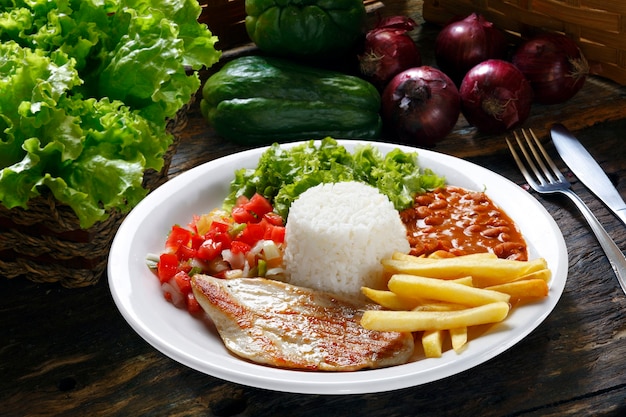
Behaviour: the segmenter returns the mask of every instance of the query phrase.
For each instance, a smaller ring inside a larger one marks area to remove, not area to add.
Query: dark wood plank
[[[0,279],[0,341],[0,415],[15,416],[53,415],[76,416],[126,416],[130,415],[171,416],[203,415],[212,416],[335,416],[478,415],[493,416],[622,415],[626,410],[626,320],[626,297],[621,291],[606,260],[588,226],[569,200],[556,196],[536,196],[561,227],[568,247],[570,272],[564,294],[552,314],[524,340],[490,361],[457,375],[421,386],[374,394],[327,396],[280,393],[229,383],[178,364],[149,345],[125,322],[113,303],[105,277],[95,286],[68,290],[56,285],[39,285],[21,279]],[[572,129],[603,167],[626,199],[625,88],[594,78],[575,101],[563,106],[536,108],[526,125],[542,133],[552,122],[562,122]],[[503,135],[482,137],[460,121],[454,133],[436,146],[434,150],[465,158],[488,168],[523,186],[524,182],[505,148]],[[189,121],[170,172],[172,177],[207,161],[248,148],[219,139],[201,117],[196,104],[191,110]],[[572,176],[574,188],[591,207],[621,247],[626,249],[626,228]],[[417,10],[398,5],[387,12]],[[427,36],[418,40],[427,45]]]
[[[570,277],[562,298],[553,313],[527,338],[503,354],[464,373],[422,386],[395,391],[353,396],[313,396],[270,392],[229,383],[200,373],[178,364],[152,348],[129,327],[114,306],[105,279],[93,287],[69,290],[53,286],[32,284],[22,280],[0,280],[0,292],[11,295],[0,303],[2,345],[0,367],[0,401],[5,409],[20,415],[83,415],[87,411],[92,415],[259,415],[289,416],[296,407],[301,415],[343,415],[348,411],[367,416],[382,415],[401,416],[412,410],[420,410],[420,415],[536,415],[590,409],[597,402],[605,411],[620,410],[626,383],[626,346],[623,342],[626,328],[623,318],[626,300],[586,224],[569,201],[561,198],[538,196],[562,229],[569,249]],[[616,122],[580,132],[579,136],[608,167],[623,192],[626,170],[623,158],[615,158],[616,153],[624,155],[626,144],[620,137],[626,123]],[[592,207],[622,247],[626,245],[626,229],[576,181],[574,187]],[[493,169],[521,185],[523,181],[505,152],[497,151],[489,155],[469,159]],[[211,143],[210,156],[233,151],[232,145],[219,142]],[[202,149],[185,162],[193,166],[204,161]],[[188,138],[196,151],[202,136]]]

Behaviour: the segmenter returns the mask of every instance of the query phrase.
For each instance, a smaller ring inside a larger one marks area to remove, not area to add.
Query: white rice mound
[[[361,286],[377,289],[386,289],[381,260],[391,256],[396,250],[407,254],[410,249],[405,229],[398,212],[388,198],[374,187],[356,182],[322,183],[305,191],[291,205],[286,226],[284,258],[288,282],[295,285],[344,296],[361,298]]]

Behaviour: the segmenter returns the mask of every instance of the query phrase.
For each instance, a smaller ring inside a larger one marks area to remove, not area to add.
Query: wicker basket
[[[110,245],[125,215],[114,211],[107,220],[97,223],[88,229],[82,229],[77,216],[69,206],[60,203],[49,193],[30,200],[27,209],[18,208],[8,209],[0,203],[0,276],[7,278],[24,277],[31,281],[41,283],[60,283],[63,287],[73,288],[93,285],[99,280],[106,268]],[[171,161],[180,141],[180,133],[187,121],[186,113],[191,102],[180,110],[176,118],[169,120],[167,128],[174,138],[164,157],[164,165],[160,171],[148,170],[144,173],[144,186],[149,192],[166,181]]]
[[[612,80],[626,86],[626,2],[619,0],[509,0],[501,1],[479,0],[424,0],[423,16],[426,21],[443,24],[456,16],[469,14],[475,12],[482,14],[496,25],[518,38],[524,38],[541,31],[563,32],[576,41],[591,64],[594,73]]]

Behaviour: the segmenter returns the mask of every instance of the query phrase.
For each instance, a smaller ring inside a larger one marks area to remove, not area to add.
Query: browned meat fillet
[[[365,330],[359,323],[363,305],[340,300],[333,295],[262,278],[221,279],[197,274],[192,280],[193,291],[197,299],[214,323],[226,347],[235,354],[252,361],[278,367],[330,371],[350,371],[368,368],[377,368],[406,363],[413,352],[414,345],[411,333],[382,332]]]

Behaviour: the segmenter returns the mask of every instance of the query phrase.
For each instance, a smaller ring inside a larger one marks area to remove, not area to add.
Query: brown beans
[[[412,247],[411,253],[415,255],[427,255],[437,250],[443,250],[457,255],[482,252],[493,252],[500,257],[527,260],[527,247],[525,241],[511,218],[491,201],[485,193],[469,191],[462,188],[449,186],[416,197],[414,207],[401,212],[401,218],[407,228],[410,243]]]
[[[497,227],[491,227],[486,229],[482,231],[482,235],[486,237],[492,237],[496,238],[498,237],[503,233],[509,233],[511,227],[507,226],[499,226]]]
[[[437,215],[432,215],[430,216],[429,216],[424,219],[424,223],[428,225],[435,226],[440,225],[444,223],[445,219],[443,216]]]

